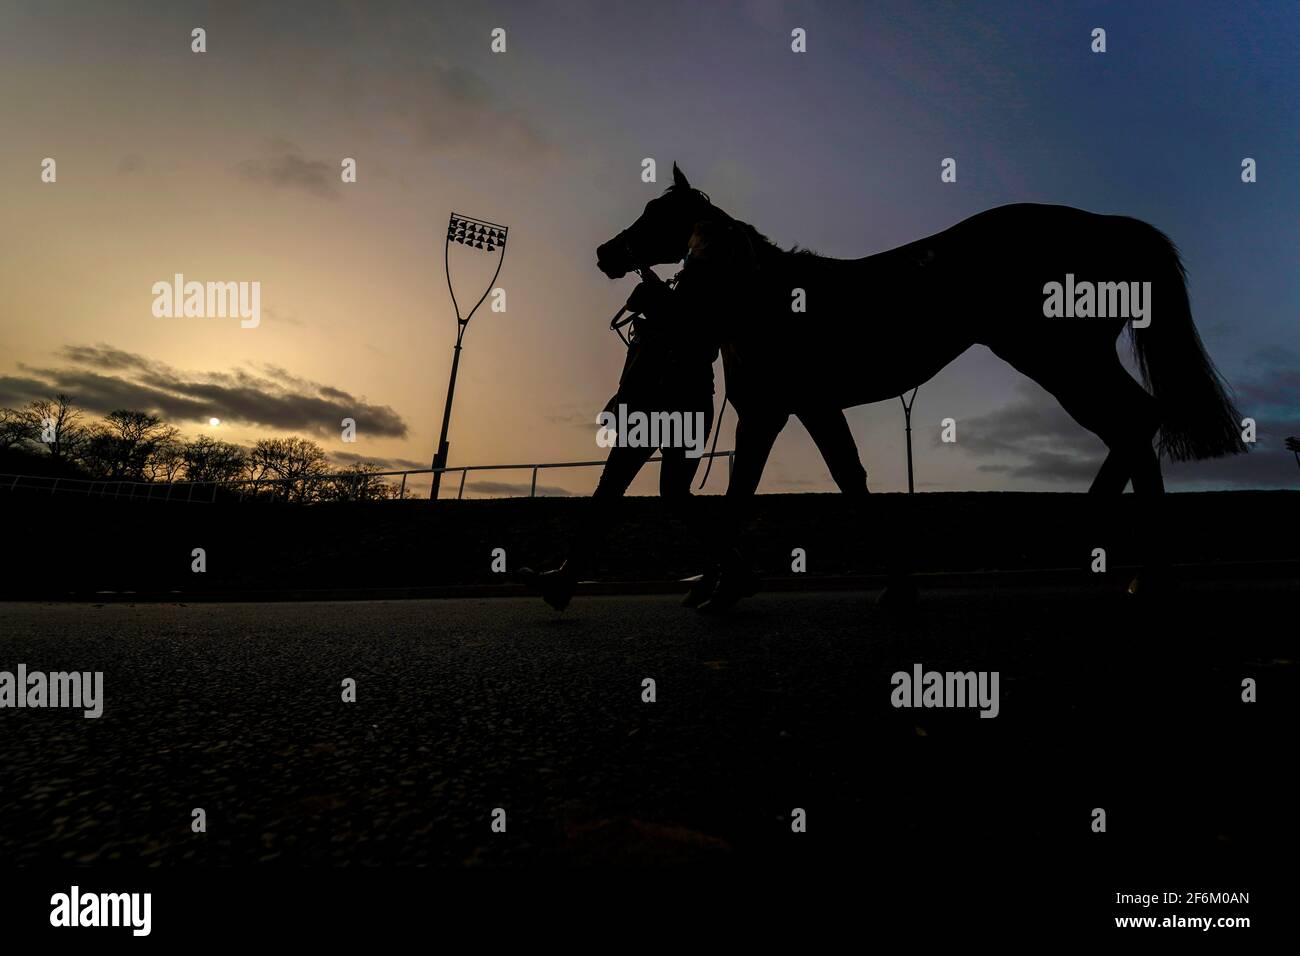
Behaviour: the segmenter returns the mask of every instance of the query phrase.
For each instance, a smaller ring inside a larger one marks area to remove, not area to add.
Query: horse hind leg
[[[1135,494],[1148,495],[1163,493],[1164,487],[1158,456],[1152,443],[1159,426],[1158,404],[1155,399],[1125,371],[1116,358],[1114,370],[1092,387],[1093,395],[1086,400],[1072,395],[1061,403],[1082,424],[1096,432],[1108,446],[1108,453],[1089,490],[1092,494],[1120,494],[1131,479]],[[1097,407],[1082,412],[1079,406],[1090,402]]]
[[[722,506],[722,519],[717,538],[713,545],[714,557],[701,579],[692,589],[683,603],[705,613],[716,613],[728,610],[740,600],[756,592],[757,580],[740,550],[739,544],[759,482],[776,439],[788,419],[789,414],[765,410],[759,413],[741,414],[736,427],[734,464]]]
[[[991,345],[992,351],[1052,394],[1074,421],[1100,437],[1109,451],[1089,490],[1095,494],[1120,494],[1132,479],[1135,494],[1157,494],[1164,491],[1159,462],[1151,443],[1160,425],[1157,402],[1125,369],[1116,353],[1113,336],[1107,331],[1081,343],[1077,335],[1059,340],[1030,338]]]
[[[1124,369],[1112,347],[1094,352],[1076,351],[1079,360],[1067,370],[1044,368],[1034,378],[1050,392],[1079,424],[1096,433],[1107,445],[1109,452],[1090,489],[1094,498],[1121,494],[1131,478],[1135,495],[1153,499],[1142,506],[1142,535],[1137,544],[1141,568],[1126,588],[1130,594],[1159,594],[1168,578],[1169,560],[1165,552],[1166,528],[1162,505],[1164,487],[1158,458],[1152,442],[1160,423],[1157,401]],[[1099,530],[1107,527],[1107,515],[1098,510],[1089,526]]]

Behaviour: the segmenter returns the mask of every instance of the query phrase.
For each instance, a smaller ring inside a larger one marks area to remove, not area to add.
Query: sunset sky
[[[1054,202],[1149,220],[1181,246],[1202,338],[1261,432],[1249,457],[1166,468],[1172,488],[1295,487],[1300,475],[1281,438],[1300,433],[1300,287],[1296,253],[1300,205],[1300,16],[1294,3],[396,3],[58,3],[0,2],[0,406],[67,390],[96,414],[120,407],[155,410],[184,431],[244,443],[289,432],[315,438],[341,463],[356,455],[396,468],[429,466],[441,419],[455,326],[442,268],[445,224],[452,210],[511,226],[501,279],[508,311],[479,310],[467,333],[451,430],[451,465],[601,459],[594,417],[616,387],[624,347],[605,325],[635,281],[610,282],[595,269],[595,251],[668,184],[673,160],[720,206],[775,239],[839,257],[859,257],[926,236],[988,207],[1015,201]],[[1086,490],[1102,448],[1037,387],[978,346],[921,388],[914,411],[918,490]],[[178,273],[199,281],[260,281],[262,325],[243,330],[236,318],[154,318],[151,286]],[[901,408],[895,401],[848,412],[874,491],[906,487]],[[831,490],[830,477],[802,427],[792,421],[779,441],[761,486],[767,492]],[[486,258],[457,250],[452,269],[462,303],[484,291]],[[597,471],[544,473],[542,486],[589,493]],[[500,494],[529,476],[505,471],[470,480],[473,494]],[[861,289],[861,322],[902,322],[910,317],[873,314],[871,289]],[[958,444],[939,444],[939,420],[958,419]],[[940,159],[957,158],[958,182],[940,183]],[[1259,182],[1241,183],[1241,158],[1257,159]],[[358,183],[340,182],[342,158],[357,159]],[[641,182],[642,158],[657,159],[659,183]],[[1090,52],[1092,28],[1106,28],[1108,53]],[[341,418],[357,419],[358,442],[340,441]],[[807,30],[807,54],[790,52],[793,28]],[[207,30],[207,53],[191,53],[192,28]],[[507,53],[490,52],[491,30],[506,29]],[[728,409],[719,447],[731,448],[735,414]],[[40,181],[43,158],[57,160],[57,183]]]

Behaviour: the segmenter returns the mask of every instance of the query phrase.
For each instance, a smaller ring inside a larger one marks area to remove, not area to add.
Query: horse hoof
[[[729,611],[742,599],[756,594],[758,590],[758,577],[749,571],[731,571],[722,573],[708,598],[696,606],[699,612],[709,614]]]

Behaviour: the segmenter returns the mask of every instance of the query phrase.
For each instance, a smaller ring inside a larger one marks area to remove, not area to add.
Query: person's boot
[[[566,560],[559,568],[539,573],[528,567],[518,569],[517,577],[523,584],[541,595],[545,602],[557,611],[562,611],[566,609],[575,593],[577,581],[577,573],[571,561]]]
[[[704,613],[718,613],[728,611],[744,598],[757,594],[759,583],[758,577],[738,552],[733,551],[721,565],[716,584],[708,598],[697,606],[698,611]]]
[[[717,586],[719,574],[719,567],[715,564],[709,566],[692,585],[690,589],[681,602],[682,606],[690,608],[697,608],[709,598]]]

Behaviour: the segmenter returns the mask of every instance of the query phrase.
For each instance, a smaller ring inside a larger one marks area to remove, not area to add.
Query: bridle
[[[641,313],[630,311],[625,304],[614,316],[610,321],[610,329],[616,333],[627,347],[631,347],[632,341],[624,334],[623,329],[631,323],[635,329],[635,322],[644,317]],[[647,275],[653,276],[649,266],[638,267],[634,270],[643,281],[658,281],[657,276],[652,280],[648,279]],[[681,274],[681,270],[665,283],[670,290],[675,286]]]

